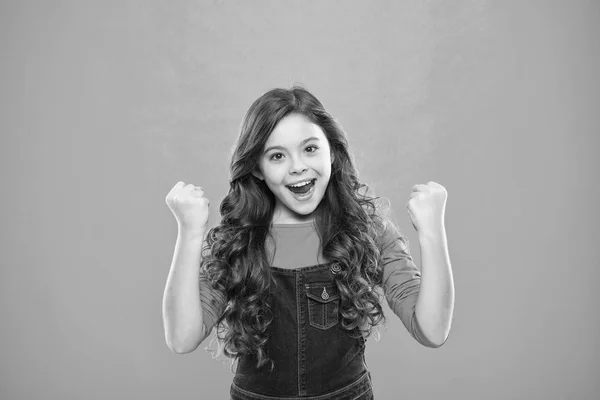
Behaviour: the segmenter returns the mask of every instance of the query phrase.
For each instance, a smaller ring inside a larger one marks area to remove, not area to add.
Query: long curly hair
[[[317,98],[300,86],[294,86],[290,89],[273,89],[259,97],[250,107],[244,117],[230,163],[230,190],[220,204],[221,224],[209,230],[204,248],[201,267],[212,287],[227,294],[228,304],[216,322],[218,339],[223,345],[222,351],[228,357],[237,359],[244,354],[256,354],[259,368],[269,362],[273,370],[274,364],[263,348],[268,339],[267,328],[273,319],[269,303],[273,281],[265,247],[266,240],[270,232],[276,201],[275,196],[262,180],[256,179],[253,174],[268,138],[278,122],[291,113],[301,114],[323,130],[334,156],[329,184],[322,200],[314,212],[315,222],[320,239],[323,257],[342,267],[334,277],[340,296],[341,325],[352,338],[370,337],[372,328],[382,320],[386,321],[380,301],[383,296],[376,289],[382,285],[381,240],[386,229],[394,229],[397,237],[402,237],[398,229],[381,210],[379,197],[368,196],[369,187],[359,181],[358,174],[343,127],[326,110]]]

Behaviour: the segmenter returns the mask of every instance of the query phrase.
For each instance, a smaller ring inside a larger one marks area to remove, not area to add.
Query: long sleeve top
[[[389,228],[384,235],[381,248],[383,269],[382,285],[386,300],[390,308],[400,319],[407,330],[414,339],[424,346],[432,348],[437,348],[441,346],[430,341],[422,331],[415,314],[415,308],[420,289],[421,275],[412,258],[404,240]],[[271,256],[272,266],[283,268],[294,268],[321,264],[328,261],[322,257],[319,236],[312,222],[296,224],[272,224],[272,231],[275,243],[270,240],[266,241],[267,254]],[[200,277],[200,293],[205,331],[208,335],[227,304],[227,298],[225,294],[212,288],[201,270]]]

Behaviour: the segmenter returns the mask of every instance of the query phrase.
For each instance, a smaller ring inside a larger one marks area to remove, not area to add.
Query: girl
[[[373,399],[371,376],[364,358],[365,343],[375,325],[384,320],[381,289],[390,307],[401,320],[411,336],[424,346],[438,348],[447,341],[452,314],[454,293],[444,227],[445,190],[440,184],[415,185],[408,208],[412,224],[419,233],[424,267],[423,280],[410,255],[406,239],[381,211],[376,197],[367,196],[368,186],[360,182],[343,129],[314,96],[303,88],[296,86],[288,90],[275,88],[257,99],[246,113],[230,165],[230,190],[220,205],[221,223],[206,233],[210,206],[201,187],[178,182],[165,198],[178,223],[178,239],[163,301],[163,314],[167,344],[176,353],[191,353],[215,327],[225,355],[239,361],[230,390],[232,400],[295,399]]]

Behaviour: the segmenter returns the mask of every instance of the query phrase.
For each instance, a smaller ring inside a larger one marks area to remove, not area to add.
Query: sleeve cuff
[[[421,344],[426,347],[433,348],[438,348],[442,346],[448,341],[449,335],[446,338],[441,344],[437,344],[428,339],[422,330],[419,323],[415,312],[414,315],[414,336],[417,341]]]

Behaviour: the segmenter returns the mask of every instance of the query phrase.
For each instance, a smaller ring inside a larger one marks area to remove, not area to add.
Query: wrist
[[[203,240],[204,237],[206,232],[206,228],[190,228],[178,226],[178,236],[185,239],[196,240]]]
[[[420,241],[424,241],[437,240],[445,238],[446,235],[445,228],[443,225],[432,228],[426,229],[418,232],[418,236]]]

